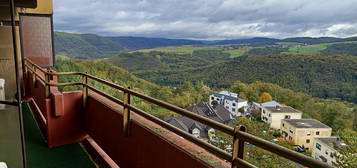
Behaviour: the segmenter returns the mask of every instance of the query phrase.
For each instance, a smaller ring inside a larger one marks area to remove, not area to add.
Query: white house
[[[303,113],[289,106],[276,106],[274,107],[262,107],[261,110],[261,120],[269,124],[270,124],[270,128],[279,129],[280,129],[282,119],[301,119]]]
[[[209,103],[211,106],[213,102],[217,102],[217,103],[222,105],[234,116],[239,116],[243,115],[240,111],[239,113],[239,109],[242,108],[246,111],[248,107],[248,101],[244,99],[238,98],[238,95],[235,93],[230,92],[226,91],[222,91],[218,93],[211,93],[209,97]]]
[[[314,138],[314,142],[312,150],[312,157],[316,159],[326,163],[333,166],[336,166],[336,155],[338,155],[338,152],[335,148],[336,146],[343,147],[347,145],[338,137],[336,136],[332,136],[330,137],[322,137]]]

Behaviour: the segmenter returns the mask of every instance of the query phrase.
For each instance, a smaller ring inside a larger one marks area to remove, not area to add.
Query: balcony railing
[[[129,126],[130,118],[130,113],[133,112],[161,126],[194,143],[222,159],[229,161],[232,165],[232,167],[249,167],[251,168],[256,167],[243,159],[244,153],[244,144],[249,143],[285,158],[305,166],[317,168],[326,168],[333,167],[317,160],[260,138],[246,132],[245,126],[237,126],[233,128],[218,122],[206,118],[176,106],[140,93],[133,90],[116,84],[99,78],[84,72],[54,72],[48,69],[44,69],[34,63],[30,59],[25,59],[25,71],[30,73],[33,77],[35,83],[39,80],[45,84],[46,92],[46,97],[50,97],[50,87],[69,86],[82,86],[83,90],[83,104],[85,107],[89,90],[99,94],[124,107],[123,120],[123,132],[126,136],[130,136],[130,130]],[[154,104],[207,125],[213,128],[221,131],[233,137],[233,150],[231,154],[207,142],[203,141],[180,129],[132,105],[130,102],[132,95],[149,103]],[[106,93],[88,84],[88,78],[123,92],[124,100],[121,100]],[[81,82],[55,83],[51,82],[54,76],[63,76],[66,75],[74,75],[81,76],[83,80]],[[41,71],[44,75],[37,74],[37,70]]]

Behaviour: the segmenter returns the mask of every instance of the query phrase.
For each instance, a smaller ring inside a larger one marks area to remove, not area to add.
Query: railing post
[[[32,64],[33,74],[32,72],[32,77],[33,81],[32,81],[34,86],[35,86],[36,80],[36,74],[35,76],[36,71],[36,67],[33,65]]]
[[[239,139],[238,134],[239,130],[240,131],[246,132],[246,127],[242,125],[241,125],[234,127],[233,147],[232,156],[232,168],[237,168],[233,161],[237,158],[243,159],[244,153],[244,141],[243,139]]]
[[[124,136],[129,136],[129,130],[130,128],[129,129],[130,123],[130,111],[128,105],[130,105],[130,95],[128,91],[129,89],[130,91],[130,87],[126,87],[128,88],[124,90],[124,106],[123,123],[123,130]]]
[[[49,68],[45,73],[45,82],[46,80],[45,87],[45,92],[46,98],[49,98],[50,96],[50,84],[49,86],[50,80],[51,78],[49,72],[50,72]]]
[[[83,76],[83,86],[82,84],[83,88],[83,107],[85,108],[86,106],[88,94],[88,89],[87,84],[88,86],[88,81],[87,72],[85,72],[85,74]]]

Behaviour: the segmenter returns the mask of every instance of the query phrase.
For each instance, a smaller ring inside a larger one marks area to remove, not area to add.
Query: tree
[[[267,101],[272,101],[273,98],[272,97],[269,93],[265,92],[264,91],[258,99],[258,102],[260,103],[269,102]]]

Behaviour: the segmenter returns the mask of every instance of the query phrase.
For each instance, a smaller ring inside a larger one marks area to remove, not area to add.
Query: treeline
[[[217,63],[207,66],[187,69],[169,70],[143,71],[135,75],[160,85],[174,86],[181,83],[181,81],[202,81],[212,88],[226,88],[233,84],[234,81],[239,80],[246,83],[251,83],[256,81],[260,81],[277,84],[277,85],[297,91],[308,93],[315,97],[326,98],[335,98],[352,102],[357,103],[357,57],[344,55],[324,55],[320,54],[306,55],[278,54],[280,55],[248,56],[243,56],[225,62]]]

